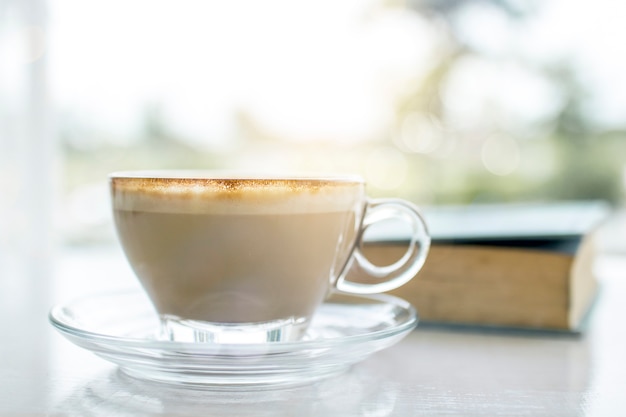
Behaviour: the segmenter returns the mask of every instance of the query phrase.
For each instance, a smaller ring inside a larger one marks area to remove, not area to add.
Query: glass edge
[[[49,320],[54,327],[63,334],[84,339],[89,339],[90,343],[99,342],[112,343],[129,347],[145,349],[161,349],[165,350],[180,349],[187,350],[191,348],[203,354],[210,354],[212,350],[217,354],[223,355],[230,350],[239,350],[246,354],[253,354],[259,352],[266,354],[276,354],[285,351],[312,349],[324,349],[341,345],[351,345],[366,341],[379,340],[409,331],[416,327],[419,321],[417,312],[411,304],[400,298],[387,294],[375,294],[373,295],[353,295],[355,297],[380,301],[384,299],[392,301],[394,305],[403,309],[408,313],[406,321],[392,327],[368,333],[336,338],[320,341],[300,341],[249,345],[237,344],[222,344],[213,346],[209,344],[196,344],[187,342],[165,341],[113,336],[82,329],[66,323],[58,317],[58,313],[72,304],[80,302],[93,297],[93,295],[78,298],[67,303],[53,306],[48,313]],[[107,294],[135,294],[130,291],[119,291]]]

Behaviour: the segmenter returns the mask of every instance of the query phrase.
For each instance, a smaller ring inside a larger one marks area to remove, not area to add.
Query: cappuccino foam
[[[330,212],[345,210],[364,200],[364,186],[362,182],[351,177],[344,180],[304,179],[262,179],[246,178],[238,179],[216,178],[148,178],[118,177],[112,176],[111,181],[114,209],[119,210],[168,213],[209,214],[284,214]]]

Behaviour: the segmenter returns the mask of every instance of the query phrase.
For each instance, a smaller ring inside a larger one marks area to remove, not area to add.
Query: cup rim
[[[256,181],[260,180],[283,181],[320,181],[343,182],[350,182],[365,183],[364,179],[359,174],[339,173],[287,173],[265,172],[256,172],[229,170],[207,170],[169,169],[153,169],[149,170],[132,170],[116,171],[108,174],[109,179],[132,179],[161,180],[221,180]]]

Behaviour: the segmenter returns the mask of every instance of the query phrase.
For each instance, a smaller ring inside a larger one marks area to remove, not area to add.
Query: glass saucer
[[[53,308],[49,317],[54,327],[70,341],[119,366],[124,373],[137,378],[174,384],[223,389],[298,385],[338,374],[372,354],[398,342],[417,325],[417,315],[413,307],[404,300],[385,294],[369,296],[333,295],[318,310],[304,339],[296,342],[276,342],[253,344],[220,344],[164,341],[156,338],[159,328],[158,318],[146,296],[140,291],[127,291],[88,296]]]

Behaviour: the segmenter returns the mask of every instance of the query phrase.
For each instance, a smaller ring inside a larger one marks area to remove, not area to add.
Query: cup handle
[[[370,294],[386,292],[399,287],[411,280],[423,266],[429,250],[431,241],[426,224],[416,206],[409,202],[401,199],[377,199],[368,201],[363,221],[351,259],[344,269],[336,282],[335,287],[338,291],[353,294]],[[375,265],[368,260],[362,251],[363,239],[366,230],[371,226],[382,221],[398,218],[411,227],[412,231],[406,252],[402,257],[391,265],[381,266]],[[384,281],[372,284],[361,283],[349,281],[347,277],[354,266],[359,268],[372,277]]]

